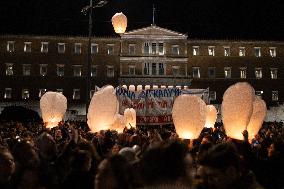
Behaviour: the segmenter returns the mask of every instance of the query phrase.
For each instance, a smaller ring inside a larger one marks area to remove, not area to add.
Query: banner
[[[204,100],[206,104],[209,104],[209,89],[185,89],[173,88],[155,89],[151,89],[140,91],[131,91],[125,88],[121,87],[116,87],[116,93],[119,103],[119,113],[123,115],[125,108],[134,108],[136,111],[137,119],[137,125],[158,125],[171,124],[173,123],[172,118],[172,109],[175,98],[181,94],[196,95],[200,97]]]

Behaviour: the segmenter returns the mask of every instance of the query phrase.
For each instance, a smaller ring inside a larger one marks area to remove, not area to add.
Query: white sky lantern
[[[247,130],[249,134],[249,140],[252,140],[254,137],[258,132],[261,127],[264,120],[267,112],[266,103],[258,97],[256,96],[254,101],[253,104],[253,112],[248,125]]]
[[[239,82],[229,87],[225,92],[223,96],[223,100],[221,108],[222,114],[222,118],[224,126],[227,136],[228,136],[235,139],[243,140],[243,137],[242,132],[247,129],[247,126],[250,120],[251,114],[252,116],[253,106],[253,102],[255,97],[254,90],[248,83],[244,82]]]
[[[112,24],[114,29],[116,33],[121,34],[125,33],[127,26],[127,18],[121,11],[120,13],[116,13],[112,18]]]
[[[207,108],[206,111],[206,120],[205,127],[209,128],[211,127],[213,128],[217,118],[217,111],[214,105],[207,105],[206,108]]]
[[[62,121],[62,120],[67,109],[67,101],[66,97],[62,94],[57,92],[47,92],[41,97],[40,102],[40,106],[42,117],[43,120],[47,128],[52,128],[57,126],[60,121]]]
[[[115,130],[119,133],[122,133],[124,129],[126,124],[124,116],[119,114],[116,114],[115,116],[115,120],[113,124],[112,125],[111,129]]]
[[[124,112],[124,116],[126,123],[125,121],[126,127],[130,128],[132,125],[132,127],[136,127],[136,111],[132,108],[126,108]]]
[[[116,96],[114,87],[112,86],[105,86],[95,93],[92,98],[89,106],[87,118],[87,122],[89,127],[92,132],[97,132],[101,130],[105,130],[110,129],[115,120],[115,115],[117,114],[118,110],[118,101]]]
[[[205,103],[200,97],[188,95],[180,95],[175,99],[172,111],[172,115],[174,124],[176,129],[176,131],[180,138],[187,139],[194,139],[198,138],[201,132],[204,127],[206,120],[206,105]]]

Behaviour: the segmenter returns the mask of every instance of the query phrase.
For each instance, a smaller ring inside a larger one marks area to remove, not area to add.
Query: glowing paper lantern
[[[130,128],[131,127],[136,127],[136,111],[132,108],[126,108],[124,112],[124,117],[126,122],[124,123],[126,123],[126,127]]]
[[[217,118],[217,111],[215,107],[216,106],[211,105],[207,105],[206,108],[206,120],[205,127],[209,128],[211,127],[213,128]]]
[[[253,102],[255,97],[254,92],[254,90],[248,83],[244,82],[239,82],[229,87],[225,92],[223,96],[223,100],[221,108],[222,108],[222,118],[224,126],[227,136],[228,136],[235,139],[243,140],[243,137],[242,132],[247,129],[247,126],[250,120],[251,114],[252,116],[253,106]]]
[[[261,127],[266,115],[267,110],[266,105],[266,103],[258,97],[256,96],[254,101],[253,104],[253,111],[252,115],[250,119],[250,121],[247,127],[247,130],[249,134],[249,140],[252,140],[254,137],[258,132]]]
[[[121,34],[125,32],[127,27],[127,18],[121,11],[120,13],[116,13],[112,18],[112,24],[114,29],[116,33]]]
[[[114,87],[112,86],[105,86],[95,93],[92,98],[89,106],[87,118],[87,122],[89,127],[92,132],[97,132],[97,131],[110,129],[115,120],[115,115],[117,114],[118,110],[118,101],[116,96]]]
[[[40,107],[43,120],[47,128],[51,128],[57,126],[60,121],[62,121],[62,120],[67,108],[67,101],[66,97],[62,94],[57,92],[47,92],[41,97],[40,102]]]
[[[172,111],[173,122],[174,122],[177,134],[182,138],[187,139],[197,139],[201,132],[204,127],[206,119],[206,105],[205,103],[200,97],[188,95],[180,95],[175,99]]]
[[[115,116],[115,120],[113,124],[112,125],[111,129],[114,130],[115,130],[119,133],[122,133],[124,129],[126,124],[124,116],[119,114],[116,114]]]

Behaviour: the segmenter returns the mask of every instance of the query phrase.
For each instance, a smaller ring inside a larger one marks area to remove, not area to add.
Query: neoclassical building
[[[86,94],[86,85],[88,38],[80,36],[43,36],[21,35],[0,35],[0,108],[12,104],[38,104],[39,98],[48,90],[61,92],[67,97],[70,104],[68,108],[74,114],[83,115],[84,112],[75,107],[83,109],[86,97],[91,97],[96,86],[100,87],[109,84],[116,86],[124,86],[131,90],[139,90],[151,88],[164,88],[168,87],[189,88],[209,88],[211,104],[220,104],[225,90],[232,84],[242,81],[249,82],[255,89],[257,95],[261,96],[269,106],[275,106],[284,102],[284,67],[284,41],[217,40],[201,40],[192,39],[185,34],[159,27],[155,25],[127,32],[119,37],[93,37],[91,43],[91,89],[90,94]]]

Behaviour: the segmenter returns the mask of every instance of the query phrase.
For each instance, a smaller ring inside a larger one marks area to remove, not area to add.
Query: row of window
[[[145,54],[160,55],[164,55],[165,53],[165,44],[162,42],[145,42],[144,44],[143,53]],[[10,52],[14,52],[15,50],[15,41],[8,41],[7,44],[7,51]],[[82,44],[80,43],[74,43],[74,53],[77,54],[81,54],[82,50]],[[49,42],[41,42],[41,52],[44,53],[48,53],[48,48]],[[171,52],[175,55],[179,55],[180,53],[180,46],[178,45],[172,45]],[[32,50],[32,43],[30,42],[24,42],[24,52],[31,52]],[[66,43],[58,43],[58,53],[65,53],[66,47]],[[198,46],[193,46],[192,49],[192,56],[196,56],[200,55],[200,47]],[[114,54],[114,44],[107,44],[107,54],[111,55]],[[261,47],[254,47],[254,56],[257,57],[261,57],[262,55],[261,51]],[[128,49],[128,53],[131,54],[135,54],[136,50],[135,49],[136,45],[134,44],[129,44]],[[94,54],[98,53],[98,44],[92,43],[91,46],[91,53]],[[215,46],[208,46],[208,55],[211,56],[215,56]],[[228,46],[224,46],[224,56],[231,56],[231,48]],[[269,55],[272,57],[276,57],[276,47],[269,47]],[[239,47],[239,55],[237,56],[246,56],[246,48],[244,47]]]
[[[200,67],[193,67],[192,70],[192,77],[195,78],[200,78],[201,76],[200,71]],[[227,78],[232,78],[232,68],[230,67],[224,67],[224,77]],[[276,68],[270,68],[270,78],[273,79],[277,79],[278,77],[278,69]],[[263,76],[262,68],[255,68],[254,73],[255,73],[255,77],[256,79],[260,79],[264,77]],[[214,67],[208,67],[208,77],[211,78],[215,78],[216,72],[216,68]],[[239,68],[240,72],[240,78],[244,79],[247,78],[247,68],[245,67],[241,67]]]
[[[146,75],[165,75],[165,67],[164,63],[144,63],[143,74]],[[78,77],[82,77],[82,65],[73,65],[73,76]],[[23,64],[23,76],[31,76],[31,64]],[[198,67],[192,67],[192,78],[201,78],[200,69],[202,68]],[[64,77],[64,64],[58,64],[56,70],[57,76]],[[14,75],[13,64],[7,62],[6,67],[6,75]],[[232,67],[224,67],[224,78],[232,78]],[[278,68],[270,68],[270,79],[278,79]],[[263,78],[262,68],[257,67],[254,71],[256,80]],[[41,76],[47,76],[47,64],[40,64],[40,68],[39,72]],[[216,67],[208,67],[208,78],[215,78],[216,72]],[[114,66],[107,65],[107,77],[114,77]],[[136,65],[128,65],[128,75],[136,75]],[[172,76],[180,76],[180,66],[172,66]],[[90,73],[92,77],[96,77],[98,72],[98,65],[92,65],[91,68],[91,73]],[[247,67],[240,67],[240,78],[247,78]]]
[[[4,95],[4,99],[12,99],[12,88],[5,88]],[[72,99],[77,100],[78,100],[81,98],[80,89],[73,89]],[[28,89],[22,89],[22,99],[26,99],[25,100],[30,98],[30,94]],[[278,101],[278,91],[272,91],[271,101]],[[211,101],[215,101],[216,99],[216,91],[210,91],[209,93],[209,97]],[[41,98],[43,94],[47,92],[47,89],[39,89],[39,92],[38,97]],[[263,93],[263,91],[255,91],[255,94],[258,96],[262,97]],[[90,98],[92,97],[95,91],[96,90],[91,90],[90,93]],[[62,93],[63,95],[63,89],[58,89],[55,91]],[[145,88],[146,90],[146,87]]]
[[[230,56],[231,56],[231,48],[228,46],[224,46],[223,49],[224,47],[223,55],[227,57]],[[261,57],[262,55],[261,51],[261,47],[254,47],[254,52],[253,52],[255,57]],[[246,56],[246,48],[244,47],[239,47],[238,53],[239,54],[237,55],[241,57]],[[211,56],[215,56],[215,46],[208,46],[208,55]],[[193,56],[197,56],[200,55],[200,47],[198,46],[193,46]],[[269,55],[272,57],[276,57],[276,47],[269,47]]]
[[[82,75],[82,65],[74,65],[73,68],[73,76],[77,77],[81,77]],[[15,75],[14,74],[14,65],[11,63],[6,63],[6,67],[5,74],[9,76]],[[29,64],[23,64],[22,67],[22,72],[24,76],[30,76],[31,74],[31,65]],[[49,65],[45,64],[40,64],[39,71],[40,76],[47,76],[48,71],[47,66]],[[56,71],[57,76],[61,76],[60,77],[64,76],[64,71],[65,65],[63,64],[57,64]],[[114,77],[114,66],[108,65],[105,67],[107,68],[106,72],[107,77]],[[96,77],[98,72],[98,65],[92,65],[91,68],[91,73],[90,73],[92,77]]]

